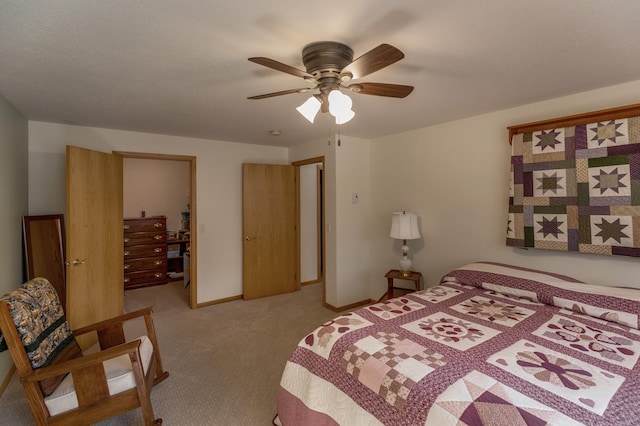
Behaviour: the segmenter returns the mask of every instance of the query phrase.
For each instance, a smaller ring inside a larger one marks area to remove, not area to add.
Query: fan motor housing
[[[321,41],[309,44],[304,47],[302,51],[302,58],[307,72],[317,77],[321,77],[332,73],[339,74],[341,70],[353,61],[353,50],[348,46],[339,42],[327,41]]]

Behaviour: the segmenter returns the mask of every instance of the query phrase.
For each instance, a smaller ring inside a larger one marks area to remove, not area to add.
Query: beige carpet
[[[154,305],[154,319],[164,366],[171,376],[153,390],[152,397],[155,414],[163,419],[165,425],[270,425],[276,410],[276,396],[280,377],[286,361],[300,339],[319,325],[338,315],[322,306],[322,287],[318,284],[304,287],[298,292],[266,298],[245,301],[240,300],[193,310],[187,307],[187,290],[183,289],[181,281],[166,285],[127,291],[125,295],[125,305],[127,312],[149,305]],[[34,421],[18,379],[15,375],[0,401],[0,425],[33,425]],[[139,425],[143,421],[138,409],[99,424],[104,425]],[[142,324],[134,324],[128,331],[133,333],[142,328]]]

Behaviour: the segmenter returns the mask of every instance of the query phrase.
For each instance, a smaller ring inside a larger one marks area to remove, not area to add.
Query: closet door
[[[295,291],[300,288],[299,271],[299,245],[296,170],[295,166],[257,164],[243,164],[243,298],[248,299],[268,296]]]

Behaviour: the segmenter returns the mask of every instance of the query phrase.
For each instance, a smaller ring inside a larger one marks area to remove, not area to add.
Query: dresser
[[[167,253],[166,216],[155,216],[144,218],[124,218],[124,288],[128,289],[163,284],[167,282]]]

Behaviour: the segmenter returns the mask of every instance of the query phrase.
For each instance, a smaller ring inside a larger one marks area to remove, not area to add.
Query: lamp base
[[[411,273],[411,269],[412,263],[411,259],[409,259],[405,251],[405,255],[400,259],[399,265],[400,267],[399,269],[403,276],[409,276]]]

